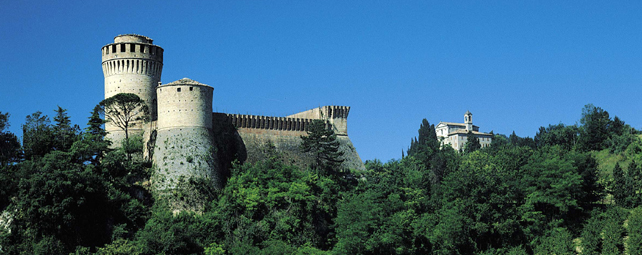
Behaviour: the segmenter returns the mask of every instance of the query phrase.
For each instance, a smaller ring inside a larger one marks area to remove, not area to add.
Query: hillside
[[[181,179],[177,188],[159,195],[153,188],[154,169],[149,162],[136,160],[143,144],[134,140],[115,150],[110,149],[99,113],[93,112],[85,129],[70,125],[64,108],[57,110],[52,122],[40,112],[27,117],[23,144],[18,143],[16,136],[1,129],[2,145],[0,172],[0,250],[6,254],[369,254],[577,254],[638,254],[642,249],[642,168],[642,138],[638,131],[599,107],[588,105],[583,110],[579,125],[551,125],[541,127],[534,138],[495,134],[490,145],[483,148],[476,142],[467,143],[461,152],[440,144],[433,125],[424,119],[403,158],[384,163],[378,160],[366,161],[366,170],[352,171],[338,159],[340,143],[333,135],[309,135],[298,148],[317,148],[309,152],[299,152],[315,164],[298,165],[296,159],[266,143],[260,150],[261,158],[231,163],[223,188],[218,189],[206,178]],[[232,149],[239,145],[233,141],[216,140]],[[201,205],[176,210],[175,203]],[[327,131],[320,122],[318,132]],[[221,157],[235,157],[219,151]]]

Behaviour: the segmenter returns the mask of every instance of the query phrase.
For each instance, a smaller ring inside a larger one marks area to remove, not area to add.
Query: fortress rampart
[[[319,120],[325,122],[325,127],[334,131],[340,144],[340,149],[344,154],[344,167],[361,170],[365,169],[364,165],[347,135],[347,118],[351,108],[347,106],[325,106],[284,117],[219,113],[213,112],[213,87],[186,78],[164,84],[160,83],[163,67],[163,48],[153,44],[152,38],[134,34],[117,35],[113,42],[102,47],[102,67],[104,76],[105,99],[120,93],[132,93],[137,95],[147,103],[150,110],[151,122],[137,122],[129,129],[130,135],[141,134],[146,145],[143,157],[152,159],[154,166],[151,180],[154,190],[162,194],[171,194],[170,190],[179,189],[183,181],[194,178],[210,181],[217,189],[222,187],[235,160],[252,163],[271,157],[275,151],[281,154],[283,159],[302,168],[308,167],[314,160],[309,153],[301,152],[301,136],[306,136],[312,121]],[[107,138],[113,141],[116,147],[124,137],[124,132],[111,123],[106,123]]]
[[[328,120],[329,125],[337,135],[342,136],[347,136],[347,118],[351,107],[345,106],[323,106],[299,113],[294,114],[287,117],[294,118],[317,119],[323,119]]]
[[[277,130],[284,131],[296,131],[303,132],[308,131],[309,127],[313,120],[314,119],[308,119],[285,117],[260,116],[254,115],[228,114],[228,116],[231,120],[233,125],[238,128],[255,129]],[[331,126],[329,122],[325,120],[326,126],[327,127]]]

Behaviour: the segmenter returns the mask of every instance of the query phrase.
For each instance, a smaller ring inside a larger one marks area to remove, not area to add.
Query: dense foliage
[[[317,161],[312,169],[301,169],[290,165],[276,149],[266,152],[267,158],[255,164],[234,164],[224,188],[220,190],[202,189],[208,200],[202,212],[172,211],[167,202],[150,195],[150,163],[127,159],[127,150],[109,150],[98,107],[92,112],[85,131],[71,125],[65,109],[57,108],[53,123],[41,111],[26,117],[22,146],[14,134],[5,131],[8,113],[0,114],[0,253],[15,254],[576,254],[639,254],[642,244],[642,165],[642,143],[637,131],[599,107],[586,105],[579,125],[558,124],[540,128],[535,137],[495,135],[491,145],[483,148],[473,140],[460,152],[441,146],[433,126],[424,118],[418,133],[401,159],[384,163],[378,160],[366,161],[366,171],[352,171],[341,167],[342,155],[338,152],[334,134],[319,122],[303,140],[301,149],[312,154]]]

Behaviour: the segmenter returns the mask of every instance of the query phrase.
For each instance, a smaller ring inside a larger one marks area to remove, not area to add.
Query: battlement
[[[295,131],[304,132],[309,130],[309,125],[312,123],[313,119],[309,119],[285,117],[258,116],[256,115],[228,114],[227,115],[234,126],[238,128],[261,129],[287,131]],[[326,127],[328,128],[332,125],[326,120]]]
[[[101,50],[102,52],[102,61],[104,62],[115,59],[148,59],[157,61],[162,62],[163,58],[164,49],[156,45],[143,43],[133,42],[123,42],[119,43],[114,43],[103,46]]]
[[[319,119],[334,119],[338,118],[347,119],[350,110],[350,106],[324,106],[291,115],[287,116],[288,117],[298,118]]]
[[[324,120],[328,122],[335,133],[340,136],[347,135],[347,118],[350,110],[350,106],[324,106],[316,108],[310,110],[287,116],[287,117],[292,118],[319,119]]]

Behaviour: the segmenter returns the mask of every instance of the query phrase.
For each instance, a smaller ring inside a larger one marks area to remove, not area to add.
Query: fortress
[[[153,161],[155,168],[152,178],[153,185],[160,190],[175,188],[178,180],[193,177],[201,177],[212,181],[217,188],[221,188],[233,161],[248,162],[256,162],[266,157],[270,150],[282,153],[290,163],[303,167],[308,166],[312,161],[309,155],[301,152],[299,146],[301,142],[300,136],[305,135],[309,125],[314,120],[325,121],[326,127],[334,131],[341,145],[340,150],[344,152],[344,167],[361,170],[366,169],[347,134],[347,118],[351,107],[343,106],[325,106],[284,117],[260,116],[212,112],[213,87],[185,78],[166,84],[160,84],[163,67],[163,48],[153,44],[153,40],[145,36],[130,34],[115,36],[114,42],[102,47],[102,66],[104,75],[105,99],[120,93],[134,93],[145,101],[149,108],[151,122],[138,122],[129,129],[129,134],[141,135],[145,144],[145,156]],[[105,127],[109,138],[116,146],[126,137],[124,131],[110,123],[106,123]]]

